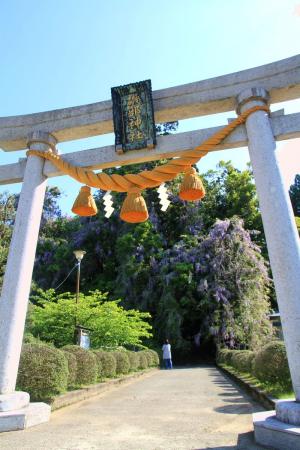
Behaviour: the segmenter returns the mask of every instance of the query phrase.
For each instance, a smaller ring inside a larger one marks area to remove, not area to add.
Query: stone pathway
[[[0,434],[0,450],[160,450],[259,450],[263,448],[254,444],[252,430],[252,412],[262,410],[217,370],[213,367],[204,367],[175,369],[171,371],[161,371],[149,373],[142,378],[129,382],[91,399],[52,413],[50,422],[22,431]]]

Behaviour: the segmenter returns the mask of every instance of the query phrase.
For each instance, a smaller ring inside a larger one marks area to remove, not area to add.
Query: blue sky
[[[79,105],[110,99],[110,87],[150,78],[154,90],[196,81],[257,66],[298,54],[300,38],[300,2],[296,0],[209,0],[164,0],[105,0],[11,0],[2,3],[0,9],[0,116],[16,115]],[[287,182],[291,182],[295,174],[300,172],[300,145],[299,140],[279,144],[279,152]],[[220,159],[231,159],[237,167],[244,167],[249,158],[246,148],[209,155],[201,161],[200,171],[215,167]],[[65,195],[60,203],[64,211],[69,212],[78,184],[65,176],[49,180],[49,185],[58,185]],[[112,134],[86,140],[82,140],[57,145],[61,153],[114,143]],[[231,113],[180,122],[179,131],[224,124]],[[24,155],[24,151],[7,153],[0,150],[0,164],[14,162]],[[300,101],[285,103],[286,113],[300,111]],[[17,193],[21,185],[8,185],[0,187]],[[274,105],[274,110],[283,105]]]

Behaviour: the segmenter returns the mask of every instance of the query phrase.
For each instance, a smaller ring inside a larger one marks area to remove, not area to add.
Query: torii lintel
[[[180,120],[200,116],[235,110],[236,105],[236,97],[242,91],[249,88],[257,87],[264,88],[270,95],[270,104],[300,98],[300,54],[292,57],[268,64],[234,73],[196,82],[160,90],[153,91],[154,110],[156,123]],[[0,118],[0,146],[5,152],[26,149],[29,134],[34,131],[42,131],[50,133],[60,142],[90,137],[113,132],[112,105],[111,100],[75,107],[60,109],[38,113]]]

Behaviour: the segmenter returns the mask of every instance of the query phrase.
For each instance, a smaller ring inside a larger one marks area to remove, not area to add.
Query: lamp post
[[[76,306],[77,307],[79,299],[80,281],[80,270],[81,262],[86,252],[82,250],[76,250],[73,252],[77,260],[77,272],[76,291]],[[76,308],[75,317],[75,323],[74,340],[75,344],[78,344],[77,322],[77,308]]]

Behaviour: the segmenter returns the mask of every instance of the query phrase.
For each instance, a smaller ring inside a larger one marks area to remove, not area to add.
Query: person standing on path
[[[171,346],[167,338],[163,346],[162,347],[164,364],[166,369],[172,369],[172,363],[171,350]]]

